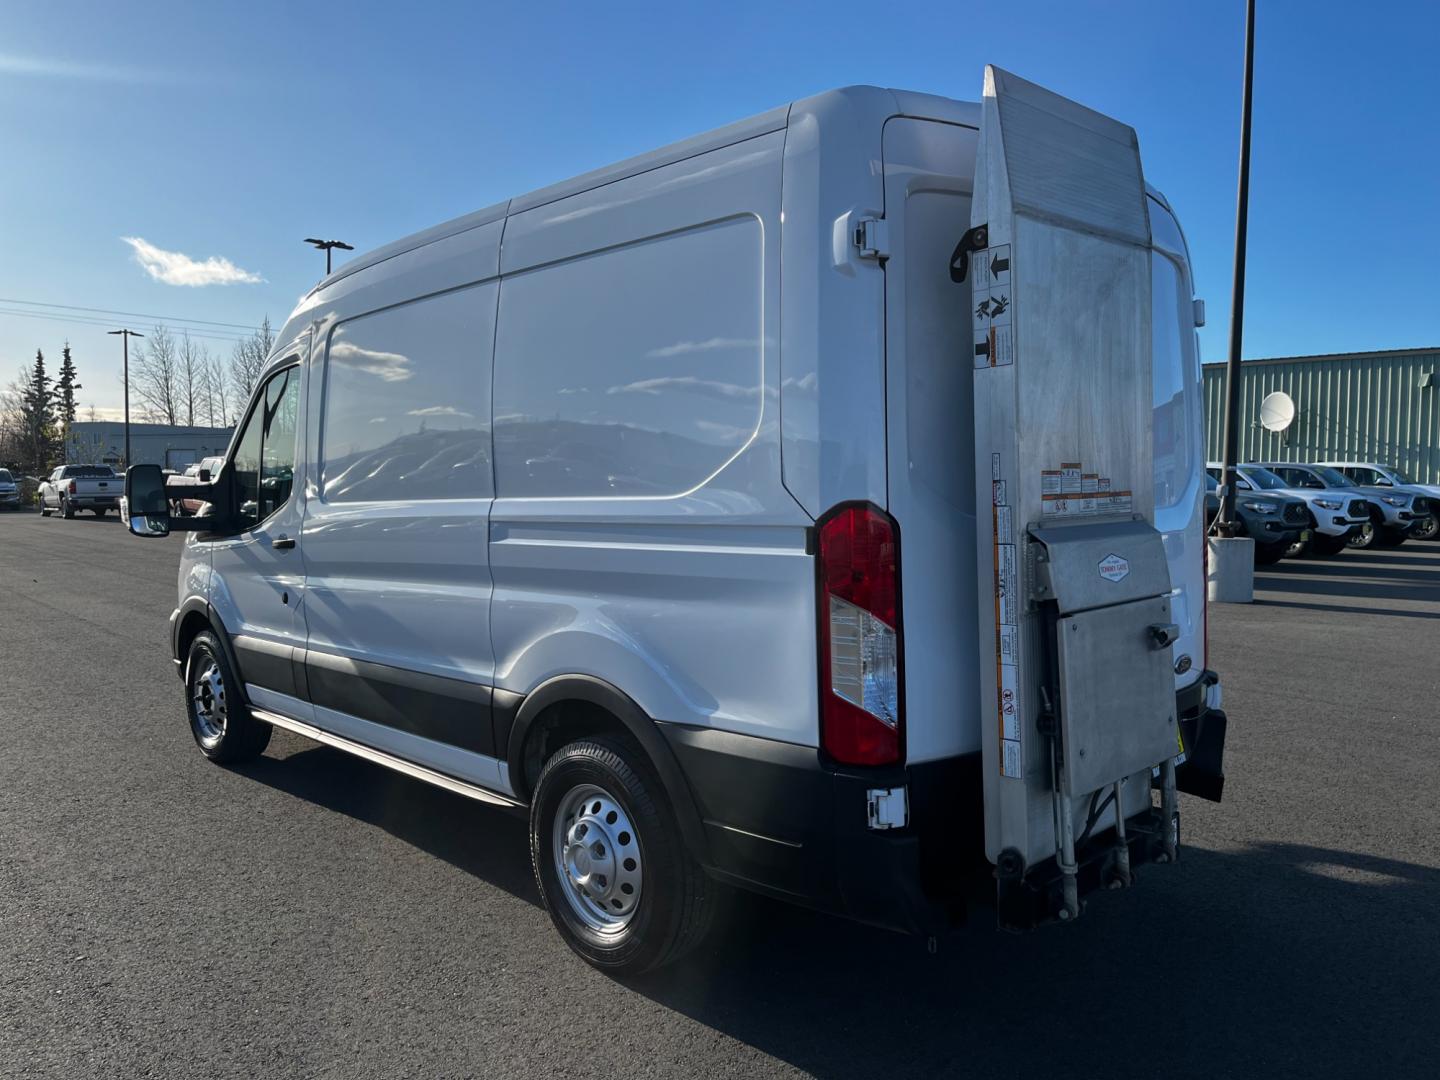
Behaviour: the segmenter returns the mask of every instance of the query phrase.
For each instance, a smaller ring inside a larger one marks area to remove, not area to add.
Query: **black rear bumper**
[[[969,908],[996,904],[994,869],[985,858],[981,755],[976,753],[891,769],[850,769],[827,762],[816,749],[725,732],[663,724],[661,728],[680,765],[704,825],[706,869],[719,880],[794,903],[901,932],[936,935],[962,923]],[[1224,713],[1205,708],[1206,687],[1217,679],[1209,672],[1176,698],[1186,760],[1177,770],[1177,788],[1217,802],[1223,789]],[[1012,912],[998,911],[1003,925],[1032,925],[1054,907],[1044,865],[1028,871],[1023,889],[1012,892]],[[908,825],[883,831],[868,827],[867,795],[870,790],[903,787],[908,794]],[[1159,812],[1151,811],[1126,821],[1133,868],[1152,861],[1163,846]],[[1113,856],[1113,830],[1095,834],[1081,853],[1081,892],[1105,882]]]

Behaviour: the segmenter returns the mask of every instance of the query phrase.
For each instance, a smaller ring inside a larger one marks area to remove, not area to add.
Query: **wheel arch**
[[[656,722],[629,695],[601,678],[585,675],[561,675],[548,679],[522,698],[511,727],[506,750],[511,785],[518,797],[528,802],[545,757],[570,738],[616,730],[630,736],[638,745],[657,774],[687,844],[695,858],[708,865],[708,849],[701,817],[685,774]],[[554,746],[546,744],[556,737]]]
[[[185,676],[185,666],[193,640],[202,631],[209,630],[218,640],[230,668],[237,675],[238,691],[242,698],[248,702],[244,690],[244,678],[232,643],[227,632],[209,604],[202,597],[192,596],[182,604],[176,617],[173,643],[174,653],[182,680]]]

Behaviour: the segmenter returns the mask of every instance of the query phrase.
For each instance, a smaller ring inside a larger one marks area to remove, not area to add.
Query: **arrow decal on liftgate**
[[[991,258],[990,263],[990,273],[993,278],[998,278],[1001,274],[1009,269],[1010,263],[1008,257],[1002,257],[996,256]]]

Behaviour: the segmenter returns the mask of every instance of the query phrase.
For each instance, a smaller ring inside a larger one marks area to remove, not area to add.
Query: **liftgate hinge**
[[[867,217],[859,219],[855,226],[853,239],[861,257],[882,260],[888,259],[890,253],[887,222],[880,218]]]
[[[882,830],[894,828],[902,828],[908,825],[908,792],[904,786],[891,789],[871,789],[867,791],[867,826],[873,830]]]

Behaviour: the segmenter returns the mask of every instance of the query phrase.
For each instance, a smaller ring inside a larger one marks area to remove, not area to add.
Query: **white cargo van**
[[[482,801],[528,812],[538,887],[560,933],[591,964],[638,972],[674,957],[700,938],[723,883],[900,930],[934,936],[979,902],[1009,928],[1074,917],[1090,888],[1128,884],[1138,864],[1175,858],[1177,788],[1219,799],[1225,720],[1205,652],[1202,407],[1192,282],[1182,232],[1163,197],[1145,186],[1131,129],[991,69],[982,105],[865,86],[832,91],[478,212],[356,258],[320,283],[290,318],[198,518],[169,518],[159,470],[137,465],[127,480],[128,523],[141,536],[188,530],[171,633],[193,735],[208,758],[229,764],[261,753],[276,726]]]

